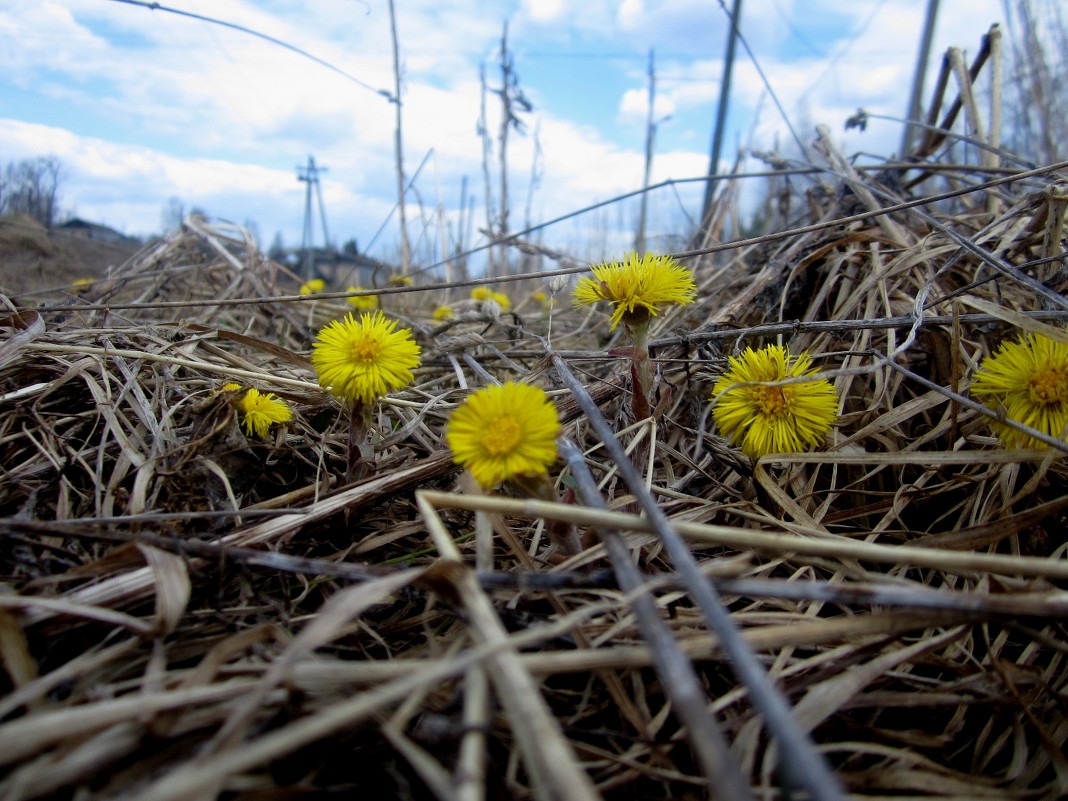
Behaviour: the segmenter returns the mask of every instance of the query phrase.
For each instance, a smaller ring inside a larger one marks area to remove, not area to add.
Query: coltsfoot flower
[[[821,444],[837,417],[838,399],[833,386],[825,379],[773,385],[767,383],[810,375],[817,371],[811,368],[811,357],[804,353],[794,358],[782,345],[771,345],[759,350],[748,348],[737,357],[729,357],[729,369],[714,383],[712,399],[716,401],[713,417],[720,431],[754,460],[769,453],[796,453]]]
[[[507,294],[496,291],[486,286],[477,286],[472,289],[470,295],[471,299],[478,301],[491,301],[495,303],[499,306],[501,312],[506,312],[511,309],[512,304],[510,298]]]
[[[287,422],[293,418],[293,414],[287,403],[273,393],[262,393],[251,387],[237,403],[238,407],[243,414],[243,424],[246,432],[250,437],[254,434],[261,439],[265,439],[272,424]]]
[[[450,319],[454,316],[454,312],[451,306],[447,305],[442,305],[437,307],[433,313],[433,319],[436,321],[442,321]]]
[[[477,390],[453,412],[447,424],[445,435],[455,462],[469,469],[482,487],[488,489],[508,479],[523,476],[544,476],[557,457],[556,439],[561,428],[555,407],[544,391],[533,385],[509,382]]]
[[[1043,335],[1028,333],[1014,341],[1003,343],[994,354],[984,359],[977,370],[971,385],[971,394],[1000,408],[1007,417],[1031,427],[1056,439],[1066,439],[1068,424],[1068,346]],[[1048,445],[1003,423],[992,423],[995,430],[1005,447],[1047,448]]]
[[[361,295],[359,296],[350,296],[346,298],[348,304],[359,311],[366,311],[378,308],[378,297],[374,295]],[[357,292],[364,291],[364,288],[360,286],[349,286],[346,291],[349,292]]]
[[[693,303],[696,287],[691,270],[679,264],[672,256],[648,253],[640,257],[632,251],[622,262],[607,262],[591,267],[594,277],[584,277],[577,284],[573,294],[573,302],[578,305],[609,301],[614,305],[611,324],[612,331],[622,322],[629,327],[644,325],[653,317],[657,316],[665,305]]]
[[[413,370],[420,365],[420,346],[413,340],[410,328],[397,329],[397,321],[387,319],[381,310],[355,318],[350,312],[344,319],[331,321],[321,329],[312,347],[311,361],[318,375],[320,385],[342,400],[352,403],[373,404],[376,399],[405,386],[413,380]]]
[[[325,287],[325,280],[318,278],[313,278],[301,285],[299,292],[300,296],[305,296],[319,293],[323,291]]]

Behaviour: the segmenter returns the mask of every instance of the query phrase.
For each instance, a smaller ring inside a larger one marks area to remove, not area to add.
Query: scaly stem
[[[510,479],[515,488],[533,499],[556,503],[560,501],[556,493],[553,480],[547,474],[519,474]],[[562,521],[546,520],[546,531],[551,542],[560,554],[566,557],[574,555],[584,550],[576,528],[573,524]]]
[[[373,472],[373,450],[368,439],[371,425],[373,406],[356,401],[352,405],[349,410],[346,483],[353,483],[366,477]]]
[[[652,373],[648,347],[648,320],[641,323],[629,326],[634,340],[634,347],[631,366],[632,386],[632,409],[636,422],[651,417],[650,397],[652,388]]]

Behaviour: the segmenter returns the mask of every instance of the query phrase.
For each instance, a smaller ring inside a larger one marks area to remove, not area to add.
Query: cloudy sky
[[[395,177],[393,79],[389,10],[386,0],[175,0],[163,5],[241,25],[299,48],[347,73],[347,78],[280,46],[232,29],[115,0],[0,0],[0,163],[51,153],[66,165],[61,204],[69,212],[140,236],[160,231],[169,198],[237,223],[253,222],[265,247],[279,231],[287,245],[300,244],[305,192],[295,170],[312,156],[327,169],[321,181],[331,239],[353,239],[379,257],[394,258],[398,248]],[[520,88],[534,109],[523,117],[525,133],[509,138],[511,229],[544,221],[642,186],[649,50],[655,52],[657,139],[653,181],[705,174],[727,31],[726,13],[715,0],[395,0],[402,69],[404,164],[409,179],[423,163],[408,199],[411,236],[423,263],[435,258],[443,240],[457,240],[463,181],[476,213],[463,242],[477,245],[486,219],[479,121],[481,64],[491,90],[500,86],[499,45],[505,21]],[[740,28],[800,136],[810,140],[815,123],[827,123],[848,153],[894,154],[902,133],[897,123],[872,121],[865,132],[843,130],[843,121],[857,109],[900,117],[905,113],[926,2],[916,0],[745,0]],[[739,48],[722,165],[730,164],[740,148],[789,150],[789,135],[748,53]],[[544,241],[582,258],[600,258],[619,243],[609,234],[634,227],[638,203],[630,200],[549,228]],[[942,0],[932,71],[951,44],[973,55],[990,24],[1004,21],[1002,0]],[[669,244],[699,207],[699,185],[659,190],[651,201],[651,234]],[[496,135],[501,106],[492,93],[487,99],[490,130]],[[494,202],[498,193],[494,140]]]

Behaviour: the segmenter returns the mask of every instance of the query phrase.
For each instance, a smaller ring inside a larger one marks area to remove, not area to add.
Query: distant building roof
[[[96,240],[120,244],[138,244],[136,240],[102,224],[90,222],[80,218],[72,218],[57,227],[67,232]]]

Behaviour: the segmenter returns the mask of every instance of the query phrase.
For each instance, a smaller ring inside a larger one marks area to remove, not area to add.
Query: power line
[[[815,55],[821,58],[826,58],[826,52],[812,44],[804,33],[789,18],[776,0],[772,0],[771,4],[777,14],[794,39]]]
[[[801,152],[805,153],[805,147],[791,121],[754,52],[750,46],[746,38],[741,32],[738,26],[738,22],[730,10],[728,10],[723,0],[718,0],[719,5],[727,17],[734,31],[734,35],[746,51],[754,68],[757,72],[781,118]]]
[[[830,56],[822,72],[798,98],[797,103],[801,103],[815,91],[823,81],[836,67],[838,63],[857,43],[866,32],[878,16],[887,0],[878,0],[862,23],[851,33],[848,40]]]
[[[376,88],[329,62],[285,41],[239,24],[179,9],[164,6],[156,2],[148,2],[144,0],[111,0],[115,2],[131,5],[154,11],[161,11],[221,26],[262,39],[304,57],[367,90],[382,96],[392,103],[398,100],[387,90]]]

